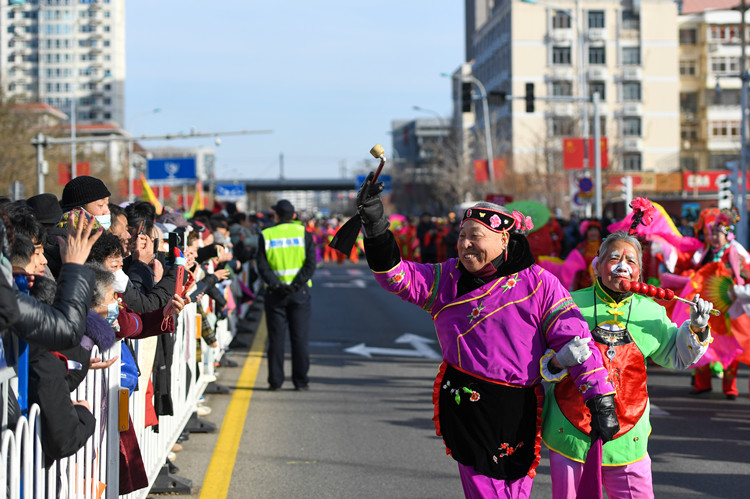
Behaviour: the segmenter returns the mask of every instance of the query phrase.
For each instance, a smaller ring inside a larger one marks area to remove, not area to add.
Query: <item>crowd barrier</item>
[[[57,461],[45,471],[42,449],[39,409],[35,404],[20,419],[15,428],[8,428],[8,408],[13,392],[18,393],[18,380],[12,368],[0,369],[0,385],[2,401],[2,439],[0,447],[0,497],[17,498],[114,498],[119,496],[120,448],[119,441],[121,426],[128,423],[129,414],[139,445],[150,486],[122,496],[128,499],[145,498],[165,465],[170,451],[196,410],[196,406],[208,384],[214,380],[214,362],[220,359],[233,337],[232,326],[226,318],[214,322],[220,347],[211,349],[201,338],[201,317],[195,304],[189,304],[176,316],[171,374],[172,416],[159,416],[158,433],[146,425],[146,394],[156,347],[156,337],[134,341],[138,365],[141,370],[138,387],[127,399],[128,413],[122,411],[121,402],[127,394],[121,396],[119,360],[106,370],[92,370],[71,396],[73,400],[87,400],[96,418],[96,432],[75,455]],[[121,344],[118,340],[116,345],[101,354],[104,361],[120,354]],[[95,346],[91,356],[101,356]],[[202,355],[198,360],[199,348]]]

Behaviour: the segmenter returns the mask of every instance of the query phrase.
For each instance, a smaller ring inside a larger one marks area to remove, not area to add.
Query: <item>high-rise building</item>
[[[490,108],[494,156],[504,159],[514,172],[554,173],[562,170],[563,137],[593,136],[593,105],[579,100],[600,94],[601,134],[608,138],[608,158],[611,170],[671,173],[679,168],[680,138],[679,121],[678,8],[674,0],[558,0],[533,4],[514,0],[467,0],[467,26],[472,75],[484,84],[488,92],[503,91],[514,97],[505,104]],[[524,100],[527,84],[533,84],[534,110],[529,110]],[[476,127],[483,127],[482,106],[476,106]],[[484,148],[480,142],[475,148],[475,159],[483,156]]]
[[[0,4],[0,82],[6,97],[16,96],[26,101],[48,104],[64,112],[77,124],[112,123],[124,124],[125,34],[125,0],[9,0]]]

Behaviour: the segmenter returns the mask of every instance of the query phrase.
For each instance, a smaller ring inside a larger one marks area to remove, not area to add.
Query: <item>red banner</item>
[[[496,193],[490,193],[485,196],[485,201],[500,205],[504,205],[512,202],[514,198],[512,195]]]
[[[720,189],[717,184],[717,178],[721,175],[728,175],[732,178],[734,178],[734,174],[730,171],[726,170],[709,170],[711,171],[689,172],[683,172],[683,190],[687,191],[710,192],[716,192]],[[745,182],[748,186],[748,190],[750,190],[750,182]]]
[[[58,169],[58,184],[63,186],[68,183],[71,179],[71,163],[58,163],[57,167]],[[76,176],[86,175],[90,175],[90,163],[86,162],[77,162]]]
[[[563,168],[567,170],[576,169],[583,169],[585,157],[584,155],[583,138],[575,137],[568,137],[563,139]],[[600,149],[601,165],[602,169],[608,168],[608,158],[607,137],[600,137]],[[590,163],[590,168],[594,169],[594,139],[589,136],[588,143],[588,155]]]
[[[489,172],[487,166],[487,160],[474,160],[474,169],[475,181],[479,183],[489,181]],[[501,180],[505,177],[506,163],[505,158],[495,158],[493,161],[494,180]]]

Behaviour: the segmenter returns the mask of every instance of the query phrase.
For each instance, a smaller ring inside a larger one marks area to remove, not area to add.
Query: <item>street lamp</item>
[[[134,154],[134,140],[132,132],[130,139],[128,142],[128,198],[129,202],[134,202],[135,199],[134,194],[134,175],[135,171]],[[133,131],[133,123],[137,118],[161,112],[161,108],[154,108],[152,110],[140,113],[133,117],[128,124],[128,127]]]
[[[475,84],[479,90],[481,99],[483,104],[483,108],[485,135],[486,149],[488,165],[488,173],[490,185],[494,187],[495,177],[494,179],[493,155],[490,124],[489,109],[486,90],[483,84],[478,79],[471,75],[457,74],[452,75],[447,73],[442,73],[442,76],[451,77],[455,79],[458,79],[462,82],[467,82]]]

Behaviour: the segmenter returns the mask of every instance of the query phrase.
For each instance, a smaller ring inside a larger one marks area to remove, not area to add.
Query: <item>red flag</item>
[[[605,170],[608,166],[608,164],[607,137],[600,137],[600,146],[601,168]],[[595,168],[594,160],[595,156],[594,147],[595,143],[594,138],[590,137],[588,143],[589,141],[589,154],[590,168]]]
[[[563,168],[567,170],[570,169],[582,169],[584,161],[584,154],[583,139],[575,137],[568,137],[563,139]]]
[[[479,183],[489,181],[489,174],[487,166],[487,160],[474,160],[474,169],[475,181]],[[506,162],[504,158],[493,158],[493,171],[495,180],[499,180],[504,179]]]

